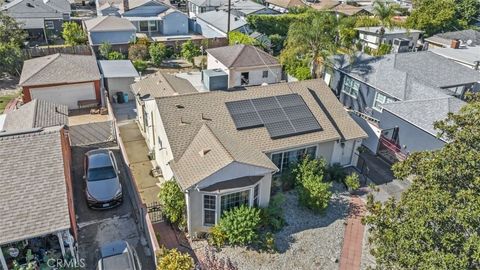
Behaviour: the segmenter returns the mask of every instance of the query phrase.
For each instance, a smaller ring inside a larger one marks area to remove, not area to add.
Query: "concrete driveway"
[[[120,151],[118,147],[115,143],[112,142],[99,145],[82,147],[72,147],[74,200],[79,230],[79,253],[80,259],[84,259],[86,264],[86,269],[94,269],[99,256],[99,248],[106,243],[116,240],[126,240],[135,248],[144,269],[154,269],[153,257],[151,255],[146,242],[136,221],[133,206],[129,197],[133,193],[125,183],[130,180],[122,160]],[[85,188],[83,182],[83,158],[85,153],[90,150],[100,148],[110,148],[114,152],[120,171],[120,180],[124,189],[124,201],[122,205],[116,208],[101,211],[89,209],[86,204],[84,193]]]

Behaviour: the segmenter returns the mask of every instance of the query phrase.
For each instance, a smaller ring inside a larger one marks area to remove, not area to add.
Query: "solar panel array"
[[[274,139],[323,130],[320,125],[300,95],[296,94],[289,94],[277,96],[228,102],[227,101],[226,105],[237,129],[240,130],[265,126],[271,138]]]

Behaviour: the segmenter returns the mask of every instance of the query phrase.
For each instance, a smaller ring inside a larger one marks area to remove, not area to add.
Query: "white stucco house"
[[[183,93],[166,90],[172,94],[154,99],[145,97],[143,118],[139,122],[154,158],[165,179],[177,181],[185,195],[187,204],[187,230],[192,237],[207,231],[220,220],[222,212],[241,205],[265,207],[269,204],[272,182],[292,163],[307,155],[325,159],[329,164],[338,163],[344,166],[356,165],[357,157],[356,152],[366,134],[350,117],[332,92],[321,79],[300,82],[276,84],[252,87],[236,91],[219,91]]]
[[[355,28],[359,34],[359,39],[362,43],[364,47],[368,47],[375,50],[379,48],[380,44],[384,44],[395,45],[394,42],[397,39],[403,41],[408,41],[407,44],[409,48],[414,48],[417,44],[418,39],[419,41],[420,36],[423,32],[419,30],[402,28],[398,27],[391,28],[383,27],[361,27]]]
[[[278,59],[258,48],[250,45],[239,44],[237,45],[221,47],[206,50],[207,54],[207,70],[214,70],[224,72],[228,78],[227,85],[217,86],[215,90],[246,86],[279,83],[282,79],[282,67]],[[204,72],[204,81],[208,75],[208,71],[206,75]]]

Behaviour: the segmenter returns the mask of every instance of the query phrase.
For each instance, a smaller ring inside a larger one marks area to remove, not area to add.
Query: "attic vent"
[[[189,125],[190,123],[191,122],[187,122],[183,120],[183,117],[181,117],[180,121],[180,125]]]
[[[211,121],[213,119],[204,116],[203,112],[201,115],[201,120],[207,121]]]
[[[180,104],[177,104],[175,105],[177,109],[184,109],[185,107],[184,106]]]
[[[29,7],[34,8],[34,7],[31,3],[27,3],[26,6]]]
[[[199,153],[201,157],[203,157],[211,151],[211,149],[202,149]]]
[[[234,20],[237,21],[239,20],[239,17],[235,17]]]

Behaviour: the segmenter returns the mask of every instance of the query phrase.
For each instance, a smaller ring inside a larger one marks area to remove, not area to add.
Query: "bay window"
[[[374,109],[381,112],[383,108],[382,105],[388,103],[394,102],[395,100],[384,95],[378,92],[376,92],[376,93],[373,106]]]
[[[342,91],[343,92],[355,98],[357,98],[359,92],[360,84],[359,82],[347,76],[344,81]]]
[[[250,199],[250,190],[245,190],[243,191],[229,194],[221,196],[221,210],[220,214],[223,214],[223,212],[227,211],[236,207],[238,207],[242,205],[249,205]]]

